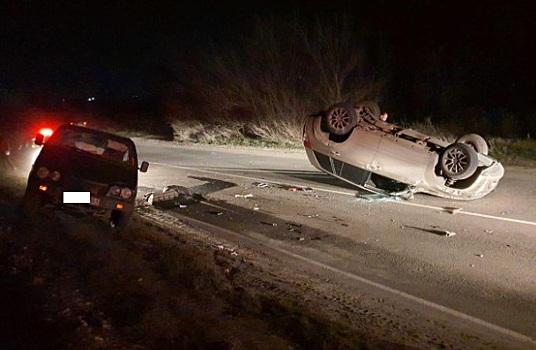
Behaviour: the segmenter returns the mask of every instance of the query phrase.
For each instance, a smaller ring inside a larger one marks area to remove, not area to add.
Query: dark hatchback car
[[[135,144],[131,139],[113,134],[76,125],[69,124],[60,126],[43,144],[43,134],[36,135],[35,143],[43,146],[30,171],[26,191],[23,198],[23,211],[29,215],[34,215],[44,206],[51,205],[55,207],[71,211],[83,212],[104,218],[112,227],[123,229],[128,225],[134,209],[137,190],[138,170],[145,173],[150,165],[144,161],[138,168],[138,162]]]

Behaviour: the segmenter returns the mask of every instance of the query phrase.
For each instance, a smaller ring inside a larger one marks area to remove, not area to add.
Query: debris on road
[[[292,185],[291,185],[280,184],[276,186],[281,189],[286,189],[287,191],[294,192],[302,191],[303,192],[311,192],[314,190],[310,187],[304,187]]]
[[[252,185],[258,187],[262,188],[266,188],[269,187],[268,183],[262,182],[255,182],[253,183],[252,184]]]
[[[482,254],[475,254],[476,258],[477,257],[483,258],[485,256]]]
[[[165,193],[170,191],[174,191],[183,193],[187,193],[189,192],[187,188],[183,186],[177,185],[166,185],[168,186],[164,186],[162,190],[162,193]]]
[[[261,221],[261,224],[272,226],[277,226],[277,223],[267,222],[265,221]]]
[[[177,185],[169,185],[164,187],[161,193],[153,192],[147,193],[144,197],[145,202],[150,205],[153,205],[166,208],[173,207],[186,208],[188,205],[198,203],[206,199],[199,193],[191,193],[189,189],[185,187]]]
[[[490,229],[488,229],[484,230],[485,233],[492,234],[494,231]]]
[[[208,210],[204,212],[210,214],[217,216],[219,216],[223,214],[223,212],[219,211]]]
[[[249,194],[243,195],[239,194],[235,194],[235,198],[252,198],[253,196],[253,194]]]
[[[398,201],[402,200],[402,198],[397,196],[391,196],[383,194],[366,194],[360,195],[358,192],[357,197],[357,199],[361,201],[368,202],[383,202]]]
[[[302,233],[302,229],[301,231],[302,225],[300,224],[293,223],[289,222],[286,222],[287,226],[288,224],[288,229],[286,229],[290,232]]]
[[[449,237],[455,236],[456,234],[455,232],[446,230],[444,232],[444,236]]]
[[[154,197],[154,192],[153,192],[146,194],[144,197],[144,202],[145,202],[149,205],[153,205]]]
[[[443,211],[448,213],[451,214],[455,215],[456,214],[462,210],[463,210],[463,208],[455,207],[442,207]]]
[[[357,200],[362,200],[368,202],[384,202],[391,201],[412,200],[414,197],[414,188],[409,188],[404,190],[395,192],[391,192],[384,194],[380,193],[368,194],[362,194],[356,193]]]

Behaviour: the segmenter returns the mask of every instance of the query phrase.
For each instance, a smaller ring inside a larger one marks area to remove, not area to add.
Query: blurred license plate
[[[91,196],[90,199],[90,204],[94,206],[99,206],[100,204],[100,198]]]

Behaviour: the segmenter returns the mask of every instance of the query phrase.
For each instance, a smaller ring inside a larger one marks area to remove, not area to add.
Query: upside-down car
[[[379,106],[371,100],[356,104],[340,103],[308,117],[303,129],[303,142],[308,157],[312,165],[324,172],[371,192],[391,195],[405,191],[420,192],[450,199],[469,200],[481,198],[495,189],[504,174],[504,169],[500,162],[488,155],[488,145],[484,138],[476,134],[470,134],[462,136],[452,143],[426,135],[411,129],[403,128],[381,120]]]

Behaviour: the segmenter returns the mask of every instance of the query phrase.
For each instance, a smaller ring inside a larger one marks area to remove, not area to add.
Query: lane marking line
[[[185,221],[211,232],[229,235],[241,241],[247,240],[259,249],[259,245],[304,262],[336,273],[353,280],[376,288],[388,293],[395,295],[455,317],[465,320],[498,333],[532,345],[536,345],[536,340],[531,337],[472,316],[464,313],[433,302],[384,285],[326,264],[308,258],[290,251],[281,247],[285,242],[267,239],[263,242],[259,241],[259,237],[266,238],[262,234],[252,231],[247,231],[243,234],[202,221],[174,212],[173,214]]]
[[[356,197],[356,192],[339,191],[320,187],[295,184],[288,184],[290,183],[274,180],[270,180],[236,174],[232,174],[205,169],[201,169],[183,166],[152,162],[152,164],[165,167],[175,168],[192,171],[209,173],[213,174],[239,178],[261,182],[268,182],[280,185],[289,185],[297,187],[308,187],[314,190],[319,191],[349,196]],[[491,215],[460,210],[455,215],[467,215],[502,221],[532,226],[536,226],[536,222],[496,216]],[[413,203],[405,201],[392,201],[392,203],[405,205],[441,211],[446,210],[442,207]],[[246,168],[244,171],[248,171]]]

